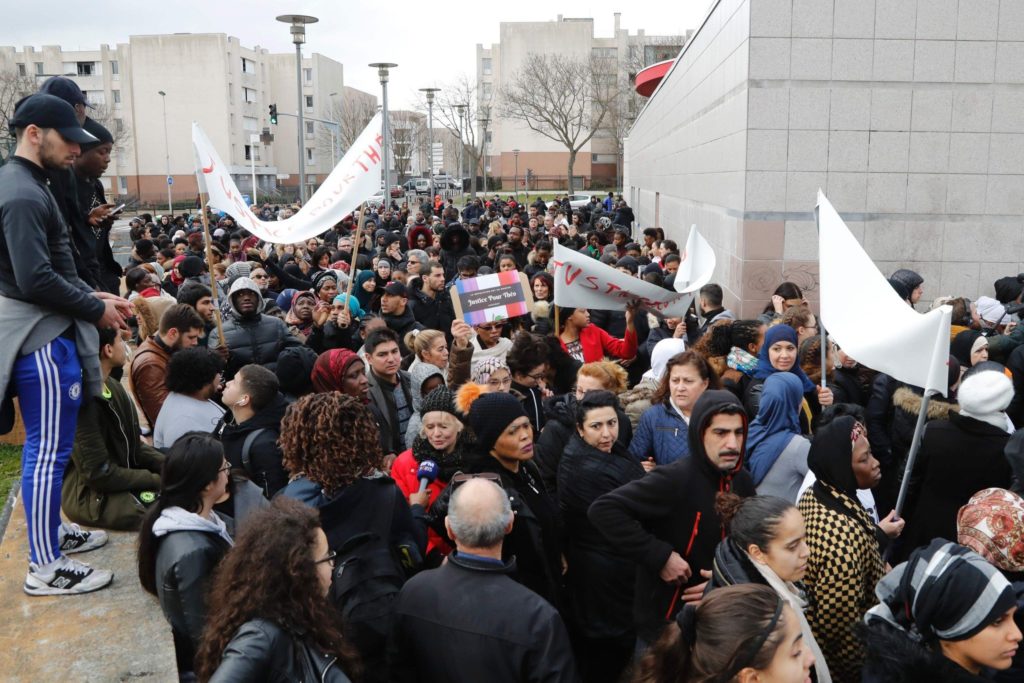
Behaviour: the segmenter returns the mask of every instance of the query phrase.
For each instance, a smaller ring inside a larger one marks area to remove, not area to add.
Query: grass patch
[[[20,478],[22,446],[0,444],[0,506],[5,501],[12,487],[17,484]]]

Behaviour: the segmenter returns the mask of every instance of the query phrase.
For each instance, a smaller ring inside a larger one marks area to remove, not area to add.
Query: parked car
[[[366,200],[367,207],[376,208],[382,206],[384,203],[383,192],[384,194],[383,188]]]
[[[571,208],[576,209],[581,208],[589,204],[593,196],[589,194],[573,194],[569,196]]]

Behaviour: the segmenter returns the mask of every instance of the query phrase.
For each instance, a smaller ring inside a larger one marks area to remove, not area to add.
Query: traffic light
[[[278,122],[278,110],[276,104],[269,104],[269,120],[271,124],[276,125]]]

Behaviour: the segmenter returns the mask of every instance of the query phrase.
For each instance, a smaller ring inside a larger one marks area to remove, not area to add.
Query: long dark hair
[[[785,514],[796,507],[789,501],[778,497],[761,495],[742,498],[732,492],[719,494],[715,502],[715,509],[728,530],[729,536],[744,552],[752,545],[766,551],[771,541],[775,539],[779,527]]]
[[[767,669],[782,641],[786,614],[776,618],[782,600],[771,587],[759,584],[740,584],[713,590],[702,600],[689,625],[695,632],[685,637],[678,622],[670,623],[641,661],[634,683],[708,683],[733,679],[743,668]],[[759,641],[761,646],[755,651],[750,651]]]
[[[785,300],[796,299],[803,299],[803,293],[799,286],[791,282],[782,282],[774,291],[772,296],[782,296]],[[770,299],[762,312],[766,314],[774,314],[775,312],[773,303]]]
[[[312,550],[321,524],[317,511],[297,501],[279,496],[270,506],[253,513],[233,547],[220,563],[214,575],[209,593],[208,616],[201,644],[196,656],[196,673],[201,681],[209,680],[219,666],[225,649],[238,629],[248,621],[258,618],[270,620],[294,633],[302,633],[325,653],[337,656],[344,672],[352,678],[359,674],[357,655],[345,639],[341,615],[322,595]]]
[[[202,490],[217,478],[224,460],[224,452],[221,443],[207,432],[188,432],[174,442],[163,464],[159,498],[149,509],[143,519],[140,530],[138,544],[138,572],[141,585],[149,593],[157,595],[155,569],[159,542],[152,532],[153,526],[164,510],[171,507],[180,507],[190,512],[197,513],[202,509]]]
[[[652,404],[662,403],[668,400],[671,392],[670,387],[670,380],[671,370],[678,366],[691,365],[696,369],[700,377],[708,381],[707,390],[717,389],[721,388],[719,376],[703,355],[693,350],[687,350],[670,358],[666,366],[660,383],[652,397]]]

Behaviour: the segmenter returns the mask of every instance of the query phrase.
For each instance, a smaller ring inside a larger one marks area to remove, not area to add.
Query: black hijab
[[[874,523],[866,509],[861,504],[857,496],[858,486],[852,465],[853,442],[852,437],[856,421],[852,416],[842,416],[816,430],[808,456],[809,469],[815,474],[816,480],[812,490],[815,497],[825,506],[849,517],[861,524],[870,536],[874,538]]]

